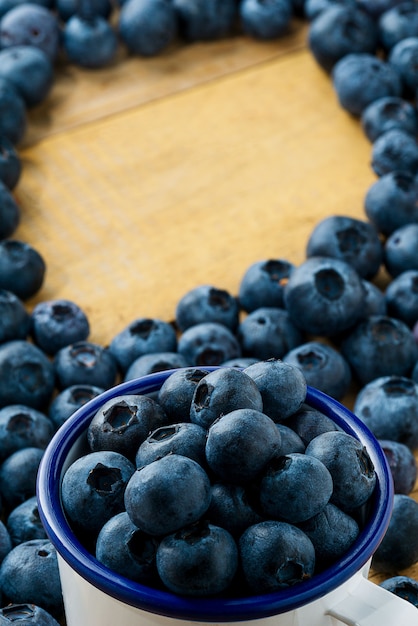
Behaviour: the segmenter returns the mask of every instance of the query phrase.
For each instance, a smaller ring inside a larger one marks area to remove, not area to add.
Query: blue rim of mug
[[[393,482],[386,458],[376,439],[364,423],[342,404],[318,390],[308,386],[306,403],[330,417],[341,428],[358,439],[367,449],[377,474],[377,482],[367,520],[354,544],[344,556],[326,570],[315,575],[311,579],[279,591],[251,596],[233,597],[199,598],[182,596],[134,582],[110,570],[95,559],[78,540],[68,523],[61,504],[60,486],[67,457],[74,445],[85,432],[93,416],[103,404],[119,395],[140,393],[145,394],[156,392],[173,370],[167,370],[122,383],[102,393],[77,410],[58,430],[45,451],[38,471],[37,490],[39,514],[51,542],[63,560],[85,580],[106,594],[124,603],[142,610],[168,617],[191,621],[210,622],[225,622],[258,619],[290,611],[322,597],[344,583],[363,567],[373,555],[383,538],[390,520],[393,503]],[[218,367],[201,367],[208,372]]]

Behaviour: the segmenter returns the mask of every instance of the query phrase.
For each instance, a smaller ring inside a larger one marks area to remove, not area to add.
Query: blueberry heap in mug
[[[408,532],[406,521],[418,529],[418,505],[411,496],[416,477],[415,451],[418,445],[418,163],[416,94],[418,85],[418,3],[395,0],[278,0],[267,3],[256,0],[126,0],[115,7],[106,0],[57,1],[37,0],[37,4],[0,0],[0,492],[2,505],[0,586],[3,607],[16,602],[40,605],[31,615],[31,621],[45,619],[44,610],[60,615],[59,583],[54,552],[36,516],[35,478],[42,452],[56,429],[83,403],[118,382],[163,369],[225,365],[249,369],[272,358],[301,371],[307,383],[343,400],[352,382],[360,389],[353,410],[373,430],[390,462],[396,492],[393,519],[373,562],[374,569],[393,574],[418,561],[418,532]],[[308,45],[316,61],[330,75],[339,104],[351,115],[356,116],[371,144],[371,164],[377,180],[364,194],[365,220],[332,215],[314,228],[306,245],[306,261],[296,268],[288,259],[256,259],[251,267],[245,268],[235,296],[218,285],[199,285],[179,299],[173,322],[138,317],[113,337],[108,348],[90,342],[87,315],[71,299],[40,302],[30,311],[24,302],[37,294],[45,279],[46,262],[30,243],[12,239],[21,217],[14,195],[22,170],[18,149],[26,130],[29,109],[47,99],[54,81],[55,62],[60,54],[75,64],[93,69],[114,61],[118,46],[126,46],[129,53],[150,57],[164,50],[175,38],[189,42],[209,40],[240,32],[264,40],[285,36],[292,19],[308,19]],[[212,452],[200,461],[192,459],[204,494],[210,481],[211,511],[221,501],[235,500],[224,486],[225,477],[211,466]],[[271,482],[290,469],[273,459],[288,436],[294,446],[302,436],[295,429],[283,436],[264,466]],[[208,421],[200,425],[190,418],[191,426],[176,428],[185,418],[162,425],[161,443],[184,432],[212,429]],[[249,494],[257,515],[272,515],[260,485]],[[126,533],[136,518],[135,505],[130,498],[121,525]],[[312,459],[305,446],[288,453],[298,455],[291,471]],[[199,513],[191,531],[189,545],[206,533]],[[284,519],[282,510],[274,524],[306,526],[310,520]],[[382,267],[391,280],[384,291],[376,286],[375,278]],[[14,619],[11,607],[0,609],[0,623]],[[265,414],[265,406],[235,409]],[[335,487],[325,509],[335,511]],[[214,487],[213,474],[219,477],[218,494]],[[32,564],[22,572],[22,561]],[[347,515],[347,505],[339,507]]]

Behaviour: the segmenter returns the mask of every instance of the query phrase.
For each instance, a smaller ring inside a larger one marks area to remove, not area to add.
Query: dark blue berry
[[[0,288],[0,343],[4,343],[11,340],[18,339],[26,339],[29,333],[30,326],[31,322],[29,313],[26,309],[21,300],[14,293]]]
[[[418,36],[413,36],[400,40],[391,50],[388,59],[391,64],[395,67],[400,75],[404,85],[404,92],[406,96],[414,96],[418,87],[418,72],[417,68],[418,60]]]
[[[75,303],[69,300],[63,299],[45,300],[36,304],[32,311],[31,318],[31,334],[34,341],[42,350],[48,354],[53,355],[62,348],[78,341],[83,341],[88,338],[90,331],[89,321],[83,310]]]
[[[411,449],[404,444],[397,441],[379,439],[379,443],[382,448],[389,465],[393,480],[395,493],[399,493],[409,495],[414,488],[417,477],[417,464],[415,458]]]
[[[48,444],[54,432],[54,426],[50,419],[43,413],[33,408],[18,404],[12,404],[4,407],[0,409],[0,459],[4,460],[13,453],[25,447],[36,447],[44,449]]]
[[[396,573],[413,565],[418,561],[418,503],[409,496],[402,494],[395,494],[390,522],[382,541],[373,556],[372,565],[376,572]]]
[[[8,11],[2,18],[0,24],[0,45],[3,49],[14,46],[25,45],[36,47],[42,50],[53,62],[58,54],[60,33],[58,20],[54,12],[45,7],[29,2],[25,2]]]
[[[320,13],[336,5],[347,6],[352,7],[356,6],[356,0],[305,0],[304,9],[304,15],[308,21],[311,21],[318,17]]]
[[[162,426],[156,429],[140,444],[136,454],[135,460],[137,467],[141,467],[150,463],[168,454],[178,454],[193,459],[202,466],[206,465],[205,451],[206,439],[206,430],[197,424],[186,422],[179,423]]]
[[[294,267],[295,266],[286,260],[278,259],[269,259],[253,263],[246,271],[240,282],[238,299],[240,307],[245,311],[249,313],[259,308],[268,307],[280,308],[284,307],[283,290],[288,278]]]
[[[184,356],[190,365],[202,367],[219,365],[227,360],[241,356],[241,347],[235,335],[227,328],[222,324],[211,322],[206,322],[195,325],[186,330],[180,337],[178,343],[178,352]]]
[[[398,575],[381,581],[380,586],[401,598],[411,603],[418,608],[418,581],[413,578],[406,576]]]
[[[368,218],[382,234],[387,236],[399,228],[410,223],[418,223],[418,183],[417,178],[410,173],[394,171],[382,176],[368,188],[365,198],[365,211]]]
[[[0,180],[0,240],[4,240],[13,235],[19,224],[21,213],[20,208],[12,194],[6,185]],[[0,157],[0,171],[1,169],[1,155]]]
[[[80,341],[61,348],[55,355],[53,363],[58,387],[61,389],[78,384],[92,385],[106,389],[114,385],[117,377],[117,364],[109,349],[93,342],[85,341]]]
[[[124,377],[124,381],[126,381],[142,377],[146,375],[172,369],[188,367],[190,364],[185,357],[177,352],[159,352],[157,353],[146,354],[139,357],[133,361],[127,370]]]
[[[372,148],[371,167],[378,176],[382,176],[391,172],[405,172],[414,175],[418,174],[418,144],[415,137],[404,131],[395,128],[387,131],[378,137],[373,144]]]
[[[268,40],[280,37],[287,33],[289,29],[293,15],[291,0],[270,0],[268,3],[263,0],[242,0],[239,6],[239,15],[242,28],[245,33],[260,40]]]
[[[29,108],[42,103],[50,93],[54,80],[54,70],[53,65],[48,55],[39,48],[28,45],[18,45],[0,50],[0,77],[4,78],[11,82],[20,96]]]
[[[231,34],[232,29],[237,13],[236,0],[173,0],[173,4],[176,12],[181,36],[188,41],[211,40],[215,40]]]
[[[177,32],[177,22],[175,9],[172,2],[165,0],[156,0],[152,2],[145,0],[126,0],[122,5],[119,15],[118,29],[120,37],[127,47],[130,53],[147,57],[155,56],[167,48],[175,39]]]
[[[99,15],[86,16],[75,14],[68,19],[63,29],[62,44],[69,61],[78,66],[94,69],[103,67],[112,63],[116,57],[118,41],[116,33],[112,25],[103,17]]]
[[[79,385],[81,384],[68,387],[56,395],[50,404],[48,410],[48,416],[51,420],[57,429],[79,408],[92,399],[102,393],[105,389],[90,385]]]
[[[0,466],[0,492],[2,501],[5,507],[9,512],[27,499],[35,495],[36,491],[36,481],[39,465],[45,449],[34,447],[25,447],[14,452],[5,459]]]
[[[47,539],[46,531],[40,519],[36,494],[12,509],[7,518],[6,526],[10,536],[11,541],[14,546],[29,540],[38,539]]]
[[[390,282],[386,289],[385,296],[388,314],[405,322],[408,326],[412,327],[418,319],[418,267],[417,269],[406,271],[400,274]]]
[[[418,223],[411,223],[398,228],[390,234],[384,245],[384,264],[388,272],[392,277],[396,277],[402,273],[411,270],[418,270],[418,256],[417,252],[418,246]]]
[[[31,603],[23,604],[14,604],[12,603],[0,609],[0,626],[9,626],[11,622],[18,621],[21,626],[59,626],[59,622],[57,622],[53,616],[42,608]]]
[[[414,1],[407,0],[399,3],[385,11],[380,17],[378,23],[380,41],[383,47],[386,51],[390,51],[398,42],[411,36],[416,36],[418,29],[418,7]]]
[[[13,546],[11,538],[8,530],[3,521],[0,521],[0,564],[4,560],[5,556],[10,552]]]
[[[163,383],[158,393],[158,401],[167,415],[170,423],[183,422],[189,421],[190,417],[190,408],[196,386],[202,378],[208,374],[208,371],[200,368],[181,368],[172,373]]]
[[[387,131],[395,129],[401,130],[415,137],[418,133],[418,118],[417,113],[413,105],[405,99],[398,97],[383,97],[371,103],[363,112],[361,118],[361,124],[367,138],[373,143],[377,138]]]
[[[232,331],[236,330],[238,323],[238,304],[236,298],[231,295],[228,291],[214,287],[210,285],[202,285],[188,291],[177,303],[175,316],[177,326],[182,332],[194,325],[206,322],[212,322],[223,324]]]
[[[243,355],[249,356],[259,360],[263,360],[273,358],[281,358],[292,349],[303,342],[303,336],[301,332],[294,323],[288,311],[282,308],[267,307],[263,307],[250,312],[240,324],[237,332],[237,336],[242,348]]]
[[[338,430],[338,429],[334,422],[320,411],[309,406],[304,405],[301,409],[296,412],[286,421],[286,425],[296,433],[302,441],[305,447],[316,437],[324,433]]]
[[[5,137],[11,141],[14,145],[18,145],[22,140],[25,134],[27,126],[27,119],[25,102],[18,92],[16,88],[10,80],[0,76],[0,135]]]
[[[16,186],[20,179],[22,168],[21,161],[17,151],[9,138],[0,135],[0,179],[8,189],[13,190]],[[2,193],[2,204],[4,202]]]
[[[23,300],[30,298],[38,292],[43,285],[46,269],[45,261],[39,252],[29,244],[18,240],[7,239],[9,240],[0,241],[0,288],[11,291]]]
[[[248,527],[262,520],[261,516],[252,505],[250,495],[244,486],[222,482],[215,482],[211,488],[211,500],[209,508],[204,516],[214,525],[219,526],[225,529],[235,537],[239,537],[244,531]]]

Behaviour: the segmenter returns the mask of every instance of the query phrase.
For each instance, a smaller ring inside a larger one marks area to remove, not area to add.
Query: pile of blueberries
[[[56,624],[44,611],[57,615],[56,596],[60,594],[55,555],[38,518],[35,493],[36,474],[43,451],[57,428],[81,405],[118,382],[163,369],[222,365],[243,369],[272,358],[297,367],[308,383],[343,401],[349,391],[356,391],[354,410],[379,439],[391,466],[396,491],[394,512],[383,546],[382,572],[396,573],[418,561],[418,505],[410,496],[417,475],[413,451],[418,449],[418,117],[416,102],[418,82],[418,2],[394,0],[161,0],[124,0],[113,6],[109,0],[41,0],[29,3],[18,0],[0,0],[0,492],[2,515],[0,526],[0,558],[1,624],[23,618],[32,624]],[[30,109],[45,101],[53,85],[55,68],[64,61],[95,69],[115,61],[119,46],[125,46],[129,54],[155,56],[178,39],[190,43],[241,33],[264,40],[285,36],[295,19],[308,19],[308,46],[319,65],[330,75],[338,101],[347,113],[358,118],[372,146],[371,165],[378,179],[364,194],[365,220],[338,215],[325,219],[313,229],[306,246],[306,260],[297,267],[284,258],[259,260],[246,270],[235,294],[213,285],[200,285],[179,299],[173,322],[147,318],[136,318],[104,347],[88,341],[90,326],[85,313],[71,300],[41,301],[31,309],[24,303],[37,294],[45,279],[46,262],[30,244],[12,238],[21,217],[13,192],[22,174],[18,148],[25,134]],[[385,585],[417,603],[416,582],[395,575]],[[20,584],[6,586],[15,570]],[[383,271],[386,288],[378,286]]]

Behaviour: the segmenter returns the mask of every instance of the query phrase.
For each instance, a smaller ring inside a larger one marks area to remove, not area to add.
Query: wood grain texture
[[[48,263],[45,285],[29,306],[48,298],[70,298],[85,310],[92,324],[91,340],[105,345],[132,320],[146,315],[172,321],[177,300],[192,287],[207,282],[236,294],[242,276],[251,263],[264,258],[285,258],[297,264],[304,260],[306,241],[315,223],[330,214],[344,214],[364,219],[364,195],[375,179],[370,167],[371,148],[357,121],[339,108],[330,78],[318,68],[305,46],[306,28],[298,23],[291,34],[279,42],[263,44],[238,37],[217,43],[178,47],[158,58],[147,61],[121,56],[115,66],[94,73],[63,66],[48,102],[30,113],[29,133],[22,151],[23,175],[15,194],[22,208],[22,221],[15,237],[33,243]],[[418,576],[417,566],[403,573]],[[377,583],[383,577],[372,573]]]

